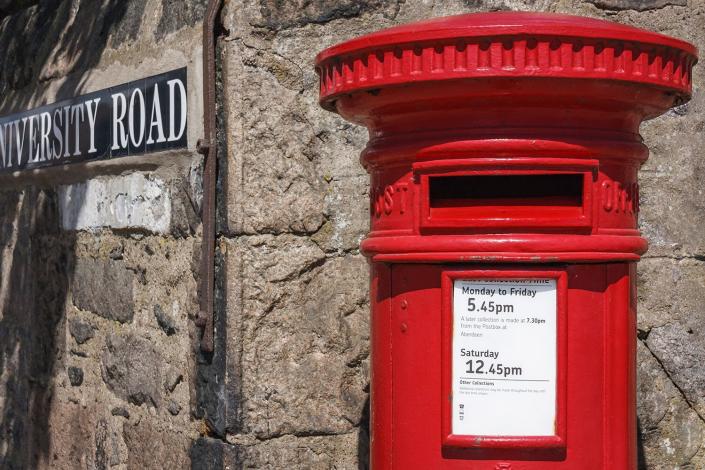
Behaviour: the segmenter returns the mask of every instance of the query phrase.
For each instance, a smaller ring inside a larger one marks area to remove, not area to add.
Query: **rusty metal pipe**
[[[223,0],[209,0],[203,24],[203,106],[204,138],[198,141],[198,152],[204,155],[202,216],[202,236],[199,298],[200,310],[195,323],[203,329],[200,345],[202,352],[212,353],[214,349],[214,303],[216,196],[217,161],[217,144],[216,139],[217,127],[216,104],[216,22],[223,5]]]

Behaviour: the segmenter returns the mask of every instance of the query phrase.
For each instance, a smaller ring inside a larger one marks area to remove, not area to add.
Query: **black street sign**
[[[127,156],[135,156],[153,152],[187,147],[187,104],[186,67],[169,72],[0,118],[0,172],[36,168]]]

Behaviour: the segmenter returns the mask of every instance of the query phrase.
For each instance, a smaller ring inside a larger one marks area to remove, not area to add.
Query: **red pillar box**
[[[489,13],[443,18],[389,29],[332,47],[317,56],[321,106],[369,129],[370,139],[361,161],[371,176],[371,232],[361,247],[372,263],[372,463],[374,469],[583,470],[636,469],[635,364],[635,263],[648,246],[637,230],[638,197],[637,170],[649,154],[639,135],[639,123],[689,99],[696,49],[690,44],[658,34],[608,22],[578,17],[522,13]]]

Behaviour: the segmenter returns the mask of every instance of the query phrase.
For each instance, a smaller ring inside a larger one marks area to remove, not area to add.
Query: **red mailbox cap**
[[[370,91],[402,84],[448,80],[500,77],[528,77],[609,80],[659,87],[675,95],[675,102],[687,102],[691,93],[691,74],[693,65],[697,62],[697,49],[689,43],[649,31],[602,20],[566,15],[519,12],[493,12],[446,17],[394,27],[348,41],[322,51],[316,58],[316,68],[320,78],[320,103],[325,109],[334,110],[337,97],[362,91]]]

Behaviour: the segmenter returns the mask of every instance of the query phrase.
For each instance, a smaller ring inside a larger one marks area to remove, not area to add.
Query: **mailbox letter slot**
[[[429,192],[431,215],[437,217],[452,216],[488,217],[493,218],[517,215],[531,216],[537,209],[554,214],[581,216],[583,207],[583,176],[579,174],[523,174],[521,175],[479,175],[430,177]]]
[[[545,170],[529,170],[522,168],[477,168],[477,163],[465,161],[456,164],[453,170],[438,172],[439,168],[419,168],[422,200],[420,206],[420,228],[429,230],[461,228],[480,231],[490,227],[507,231],[527,229],[574,229],[578,231],[589,231],[591,227],[591,206],[594,174],[597,166],[586,162],[578,167],[554,162]],[[458,169],[462,165],[469,169]]]

